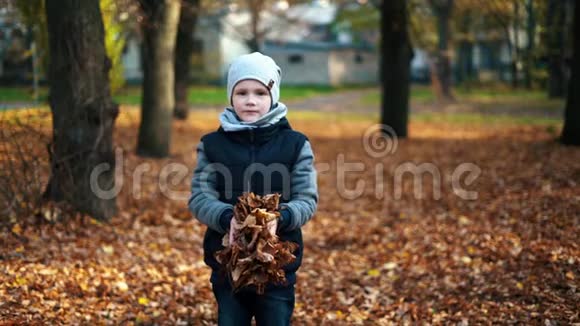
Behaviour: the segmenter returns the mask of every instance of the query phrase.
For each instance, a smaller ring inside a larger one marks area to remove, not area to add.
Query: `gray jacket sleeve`
[[[192,180],[191,189],[191,195],[188,204],[189,209],[200,222],[220,233],[227,232],[221,227],[219,222],[221,214],[228,209],[233,209],[232,205],[224,203],[219,200],[219,195],[216,189],[216,172],[215,168],[209,161],[204,151],[204,145],[201,141],[197,148],[197,163]]]
[[[291,200],[287,203],[281,205],[289,210],[291,214],[291,218],[289,222],[288,229],[290,230],[299,228],[310,220],[316,211],[318,199],[317,182],[317,174],[314,165],[314,155],[310,144],[307,140],[303,146],[291,173]]]

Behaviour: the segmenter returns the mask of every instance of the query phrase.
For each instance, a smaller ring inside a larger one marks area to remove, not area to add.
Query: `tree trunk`
[[[519,75],[518,77],[517,58],[516,60],[517,54],[517,49],[514,45],[514,56],[510,65],[512,78],[511,81],[511,85],[514,89],[518,88],[518,83]]]
[[[548,69],[548,94],[550,98],[565,97],[566,83],[564,50],[565,42],[565,6],[562,0],[549,0],[546,27],[547,27]]]
[[[519,27],[520,29],[519,22],[519,4],[518,0],[513,2],[514,15],[513,26],[514,40],[512,62],[511,66],[512,72],[512,86],[514,89],[519,87],[519,78],[518,63],[520,58],[519,43]]]
[[[180,0],[140,0],[140,5],[143,10],[145,18],[142,24],[143,34],[143,80],[142,103],[142,115],[138,138],[137,153],[142,156],[159,157],[165,157],[169,154],[171,137],[171,125],[175,101],[174,96],[174,54],[178,21],[179,20]]]
[[[459,46],[458,66],[459,70],[458,78],[458,82],[468,81],[472,80],[474,76],[473,61],[473,43],[470,41],[462,41]]]
[[[473,13],[470,11],[465,11],[460,20],[459,27],[459,31],[462,35],[457,48],[457,83],[461,83],[473,79],[473,43],[470,37],[471,26],[473,19]]]
[[[255,37],[253,37],[245,42],[250,52],[259,52],[260,50],[260,41]]]
[[[115,120],[118,114],[118,106],[111,100],[108,73],[112,63],[106,56],[104,41],[104,28],[98,1],[54,0],[46,0],[46,13],[48,28],[50,57],[49,74],[50,93],[49,100],[53,121],[53,136],[50,148],[51,175],[44,197],[56,201],[66,201],[79,212],[88,214],[98,219],[108,219],[116,213],[116,198],[102,193],[115,188],[115,160],[112,148],[112,137]],[[101,168],[106,169],[98,173]]]
[[[452,100],[453,98],[451,91],[451,80],[452,74],[450,58],[448,46],[450,35],[449,23],[453,6],[453,0],[429,0],[437,18],[438,40],[438,52],[435,57],[434,66],[435,72],[434,76],[439,80],[435,82],[439,84],[441,94],[439,100]]]
[[[564,119],[564,125],[561,137],[561,142],[564,144],[580,146],[580,44],[579,37],[575,37],[573,48],[572,71],[571,80],[569,84],[569,89],[568,93]],[[576,3],[574,11],[574,28],[573,35],[580,35],[580,5]]]
[[[262,33],[259,29],[261,20],[261,14],[264,8],[265,4],[264,0],[248,0],[248,6],[250,11],[251,19],[251,34],[250,39],[246,40],[246,45],[250,48],[250,52],[259,52],[261,47],[262,39]]]
[[[527,41],[526,52],[524,56],[524,74],[525,86],[528,90],[532,88],[532,73],[534,61],[534,57],[533,52],[535,48],[536,24],[535,15],[535,11],[533,3],[533,0],[526,0],[526,29]]]
[[[191,57],[193,49],[193,36],[199,8],[199,0],[188,0],[183,3],[180,15],[177,34],[175,56],[175,102],[174,117],[181,120],[187,119],[189,109],[188,100],[188,89],[190,78]]]
[[[412,55],[412,50],[409,39],[408,30],[408,16],[405,0],[392,0],[390,1],[384,1],[381,8],[381,52],[382,94],[381,124],[390,126],[396,134],[397,137],[407,137],[407,129],[409,110],[410,65]]]
[[[504,26],[503,27],[503,28],[507,42],[508,53],[508,57],[510,58],[509,66],[511,75],[511,80],[512,86],[514,89],[517,85],[518,84],[514,85],[514,80],[518,79],[517,78],[517,68],[515,62],[515,44],[516,43],[511,40],[509,24]],[[501,66],[498,71],[499,72],[501,73]]]

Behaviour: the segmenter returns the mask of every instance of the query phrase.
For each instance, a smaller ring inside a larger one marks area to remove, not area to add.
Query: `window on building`
[[[360,53],[356,53],[354,57],[354,62],[358,64],[360,64],[364,62],[364,58]]]
[[[303,55],[299,54],[288,55],[288,62],[291,64],[299,64],[303,63],[304,60]]]

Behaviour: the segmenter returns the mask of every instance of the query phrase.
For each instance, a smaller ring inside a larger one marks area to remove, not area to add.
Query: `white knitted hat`
[[[234,88],[239,81],[250,79],[259,81],[269,90],[272,100],[272,106],[276,105],[279,101],[280,93],[281,69],[277,65],[273,59],[258,52],[244,55],[238,57],[231,63],[228,71],[227,84],[227,94],[230,104],[232,104],[232,93]]]

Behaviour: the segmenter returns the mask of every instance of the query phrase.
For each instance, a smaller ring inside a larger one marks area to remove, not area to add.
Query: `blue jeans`
[[[263,325],[266,326],[281,326],[290,325],[292,315],[295,301],[295,290],[294,285],[282,287],[266,287],[265,293],[261,295],[257,294],[253,289],[242,289],[233,293],[229,282],[221,282],[212,284],[213,291],[217,301],[218,307],[218,325],[223,326],[238,326],[251,325],[252,317],[255,317],[257,326]]]

